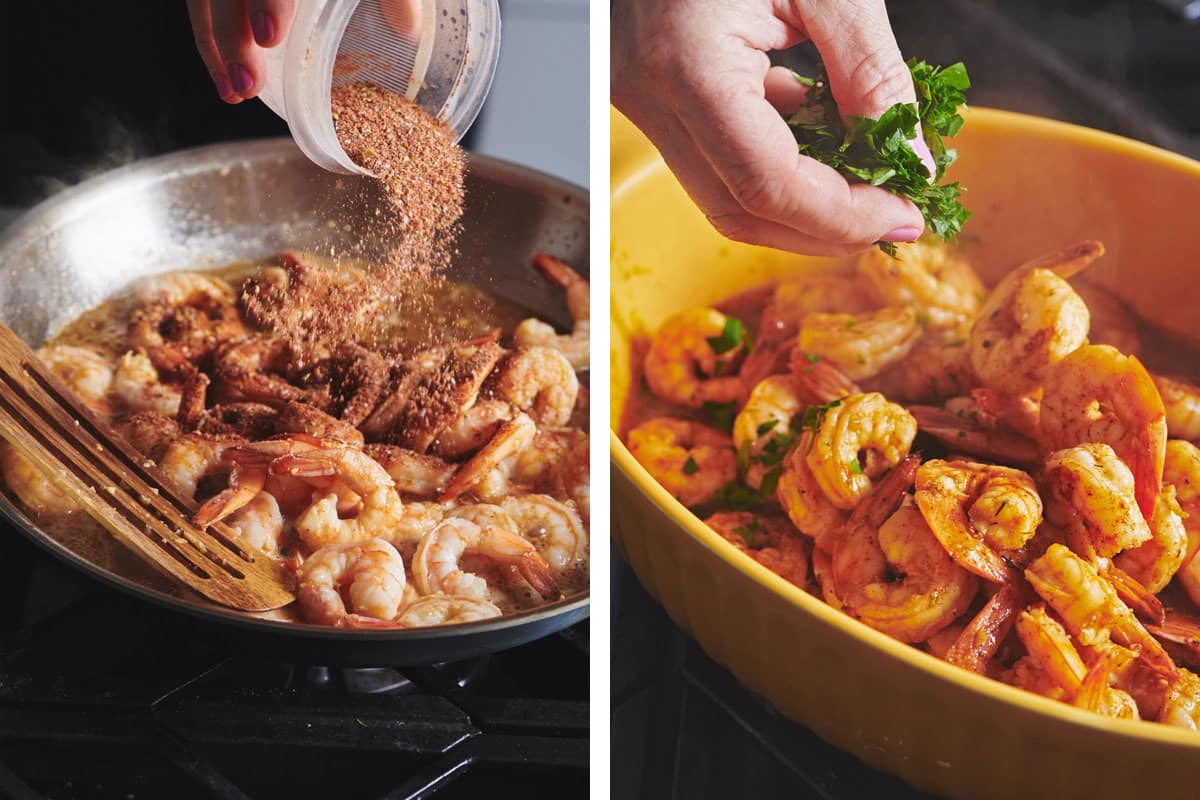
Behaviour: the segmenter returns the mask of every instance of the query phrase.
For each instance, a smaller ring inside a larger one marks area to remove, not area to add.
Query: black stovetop
[[[583,796],[588,787],[588,623],[509,651],[474,660],[418,668],[354,670],[247,657],[211,634],[200,635],[181,615],[152,607],[73,572],[8,529],[0,528],[0,796],[19,798],[349,798],[460,798],[488,796]]]

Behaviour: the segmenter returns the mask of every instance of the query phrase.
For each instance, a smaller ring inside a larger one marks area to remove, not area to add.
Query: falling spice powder
[[[434,274],[448,266],[453,254],[464,205],[464,180],[466,160],[449,127],[408,98],[374,84],[361,82],[339,85],[332,89],[332,114],[339,141],[351,159],[371,172],[384,188],[395,213],[391,226],[395,239],[384,265],[387,280],[401,278],[405,273]]]

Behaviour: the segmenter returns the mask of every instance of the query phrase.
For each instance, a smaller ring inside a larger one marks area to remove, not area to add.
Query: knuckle
[[[722,236],[735,241],[752,244],[756,243],[757,221],[745,213],[739,212],[731,212],[707,215],[709,222]]]
[[[872,110],[877,115],[901,100],[912,95],[911,74],[898,53],[883,49],[867,52],[851,73],[852,84],[859,88],[860,101],[864,108]]]
[[[770,219],[777,219],[785,215],[787,210],[781,184],[776,180],[751,166],[747,165],[731,169],[730,186],[731,192],[741,207],[752,216]]]

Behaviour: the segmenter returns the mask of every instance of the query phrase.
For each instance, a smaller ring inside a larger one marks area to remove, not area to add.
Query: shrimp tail
[[[1083,240],[1051,253],[1045,254],[1025,263],[1019,268],[1023,271],[1038,269],[1046,269],[1065,279],[1069,278],[1081,271],[1105,253],[1105,248],[1099,240]]]
[[[1017,616],[1025,604],[1025,593],[1015,584],[1008,584],[993,595],[965,628],[946,653],[945,660],[950,663],[983,675],[987,665],[996,654],[1001,644],[1011,631]]]
[[[1111,563],[1105,573],[1119,596],[1145,623],[1160,625],[1165,621],[1165,609],[1158,597],[1125,571]]]
[[[849,523],[851,528],[860,526],[876,530],[899,508],[906,494],[913,484],[921,459],[916,456],[908,456],[903,459],[877,482],[874,488],[852,512]]]

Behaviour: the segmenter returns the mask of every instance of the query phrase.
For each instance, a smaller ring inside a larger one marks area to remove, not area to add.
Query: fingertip
[[[236,98],[231,82],[224,72],[212,72],[210,76],[215,86],[221,100],[228,102],[233,102],[233,98]]]
[[[234,92],[245,98],[253,96],[251,93],[254,88],[255,82],[255,78],[253,74],[249,69],[242,65],[237,63],[230,63],[227,68],[230,83]]]
[[[278,28],[274,17],[269,11],[260,10],[253,13],[250,18],[252,30],[255,42],[261,47],[273,47],[277,42]]]
[[[930,182],[936,177],[936,163],[919,127],[918,126],[917,135],[914,139],[910,141],[910,145],[913,150],[918,156],[929,172]]]
[[[768,71],[764,83],[765,98],[780,114],[789,115],[794,113],[804,106],[807,96],[808,87],[797,73],[785,67],[775,66]]]

